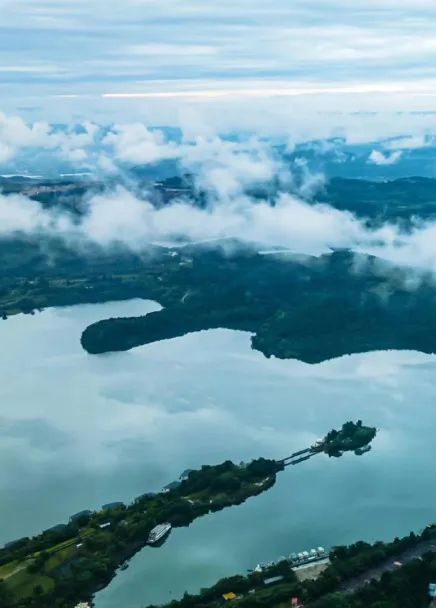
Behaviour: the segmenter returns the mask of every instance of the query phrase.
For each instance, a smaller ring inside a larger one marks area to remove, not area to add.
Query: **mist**
[[[180,135],[179,139],[170,139],[163,130],[147,128],[144,124],[116,124],[105,129],[92,123],[85,123],[78,128],[57,129],[45,123],[28,125],[20,119],[0,115],[0,150],[12,152],[25,148],[49,149],[70,160],[79,169],[88,168],[91,176],[113,184],[97,194],[85,196],[81,204],[81,215],[74,215],[60,202],[50,208],[22,194],[0,194],[0,236],[29,235],[60,237],[72,247],[88,241],[107,249],[119,243],[138,252],[156,243],[178,244],[230,238],[261,247],[284,247],[295,253],[318,256],[337,248],[346,248],[361,254],[374,255],[392,263],[425,271],[436,272],[436,220],[413,219],[407,229],[393,222],[374,227],[365,219],[327,204],[312,203],[313,195],[324,187],[325,177],[320,171],[313,171],[303,158],[287,159],[271,140],[251,136],[230,138]],[[201,192],[203,199],[200,206],[184,193],[167,204],[156,207],[151,195],[133,179],[123,179],[126,169],[136,165],[153,169],[159,162],[176,161],[179,172],[190,176],[194,197]],[[427,145],[427,139],[404,137],[385,144],[384,150],[368,148],[368,163],[389,165],[399,161],[404,149]],[[332,153],[341,162],[340,152],[334,142],[311,144],[314,154]],[[267,194],[255,196],[252,191],[262,187]]]

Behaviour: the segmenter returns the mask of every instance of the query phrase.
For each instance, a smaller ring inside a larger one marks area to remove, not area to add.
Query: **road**
[[[4,576],[3,576],[1,580],[5,581],[11,578],[26,568],[31,563],[30,559],[29,561],[23,563],[18,566],[12,571]]]
[[[316,562],[293,568],[293,570],[297,577],[300,582],[307,580],[314,580],[318,578],[324,570],[326,570],[330,563],[330,559],[326,557],[326,559]]]
[[[371,569],[359,576],[344,582],[340,589],[341,593],[351,594],[357,591],[365,585],[374,580],[379,580],[384,573],[396,571],[399,566],[395,565],[395,561],[404,565],[423,556],[426,552],[436,552],[436,540],[428,540],[397,555],[390,558],[378,566]]]

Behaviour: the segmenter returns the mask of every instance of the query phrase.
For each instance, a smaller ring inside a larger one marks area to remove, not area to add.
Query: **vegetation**
[[[353,451],[357,455],[362,455],[365,451],[369,451],[371,442],[375,437],[377,432],[376,428],[363,426],[362,422],[360,419],[356,424],[352,422],[346,422],[339,431],[334,429],[328,433],[320,447],[320,449],[330,456],[339,457],[346,451]]]
[[[316,194],[317,201],[330,203],[336,208],[350,211],[361,217],[370,219],[373,224],[389,221],[403,222],[405,226],[410,226],[413,217],[419,217],[428,219],[436,217],[436,180],[422,177],[409,177],[388,181],[375,182],[357,179],[346,179],[337,177],[330,180],[322,191]]]
[[[250,251],[230,258],[218,250],[184,249],[177,267],[162,269],[157,286],[148,296],[156,299],[164,306],[163,310],[141,317],[103,320],[88,327],[82,335],[82,345],[90,354],[122,350],[204,329],[217,328],[239,329],[253,333],[252,346],[266,355],[282,358],[297,358],[309,363],[315,363],[348,353],[387,349],[413,349],[431,353],[436,351],[436,332],[431,331],[435,321],[432,310],[436,303],[436,288],[432,280],[423,282],[412,292],[405,273],[389,268],[381,269],[376,259],[364,258],[358,261],[352,253],[336,252],[318,259],[303,260],[287,255],[263,256]],[[356,272],[356,264],[361,264],[361,272]]]
[[[145,545],[150,532],[158,524],[169,522],[174,527],[187,526],[198,517],[238,504],[271,488],[275,484],[277,472],[284,470],[288,459],[277,461],[260,458],[247,464],[236,465],[229,461],[213,466],[204,466],[199,470],[189,471],[182,481],[171,484],[160,494],[146,494],[138,498],[129,506],[117,503],[102,511],[93,513],[86,511],[71,518],[69,524],[57,526],[33,538],[23,538],[0,550],[0,597],[0,608],[19,608],[32,607],[69,608],[81,600],[88,600],[111,580],[117,569]],[[340,431],[331,430],[321,444],[303,451],[311,456],[324,452],[336,456],[347,450],[355,450],[369,444],[376,430],[358,423],[346,422]],[[233,580],[233,588],[241,592],[248,586],[263,588],[265,581],[255,573],[243,581]],[[278,568],[288,587],[292,588],[297,584],[289,564],[285,563]],[[274,567],[268,571],[270,577],[278,573]],[[215,597],[215,589],[210,597]]]
[[[313,363],[350,353],[382,349],[411,349],[429,353],[436,352],[436,321],[432,312],[436,305],[436,288],[433,277],[422,276],[412,289],[407,271],[387,266],[374,258],[360,257],[344,251],[316,258],[301,258],[289,254],[259,255],[254,249],[227,242],[228,251],[222,248],[186,247],[177,250],[150,247],[145,253],[134,254],[120,247],[102,250],[88,244],[76,249],[54,240],[37,241],[17,237],[0,240],[1,267],[0,272],[0,318],[21,312],[29,313],[45,307],[128,299],[137,297],[157,300],[164,308],[145,317],[103,320],[87,328],[82,337],[82,345],[90,353],[122,350],[204,329],[221,328],[244,330],[252,334],[252,346],[269,357],[294,358]]]
[[[129,506],[120,506],[73,519],[68,525],[54,528],[30,539],[24,539],[0,550],[0,579],[4,581],[0,586],[0,608],[69,608],[84,600],[90,600],[93,594],[109,582],[119,567],[145,545],[151,529],[159,523],[168,522],[174,527],[187,526],[198,517],[242,502],[269,489],[275,482],[277,472],[285,468],[281,463],[261,458],[244,465],[236,465],[229,461],[215,466],[203,466],[199,471],[191,471],[187,478],[168,491],[153,495],[144,495]]]
[[[361,541],[348,547],[335,547],[330,554],[330,565],[316,580],[299,581],[288,562],[284,561],[259,573],[252,573],[247,576],[236,576],[223,579],[211,588],[201,590],[196,596],[187,594],[180,600],[171,602],[164,608],[217,608],[223,604],[223,593],[232,592],[239,596],[230,604],[236,608],[283,608],[290,605],[290,597],[297,597],[307,606],[314,608],[420,608],[428,605],[428,583],[436,581],[436,554],[428,552],[435,548],[436,526],[428,526],[420,536],[413,533],[406,537],[389,543],[378,542],[372,545]],[[400,558],[406,561],[403,567],[395,568],[392,563]],[[279,574],[281,579],[271,584],[264,583],[271,577]],[[374,580],[369,584],[365,583],[367,576]]]

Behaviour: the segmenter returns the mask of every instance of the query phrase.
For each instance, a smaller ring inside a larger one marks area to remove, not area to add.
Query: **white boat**
[[[170,523],[165,523],[155,526],[151,531],[147,540],[147,544],[152,545],[156,544],[168,535],[172,527]]]

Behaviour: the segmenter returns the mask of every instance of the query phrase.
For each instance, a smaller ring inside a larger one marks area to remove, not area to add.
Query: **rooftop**
[[[173,490],[179,487],[180,485],[180,481],[174,481],[170,483],[163,488],[164,491],[168,491]]]
[[[67,526],[66,524],[58,524],[56,525],[51,527],[44,531],[45,532],[59,532],[64,530]]]
[[[134,501],[135,503],[139,502],[144,499],[154,497],[156,494],[153,492],[148,492],[136,497]]]
[[[70,521],[73,521],[82,517],[90,517],[88,516],[92,515],[92,511],[88,510],[83,510],[70,516]]]
[[[117,501],[119,502],[114,502],[106,504],[102,506],[102,509],[105,510],[117,509],[125,506],[123,502],[121,502]]]

